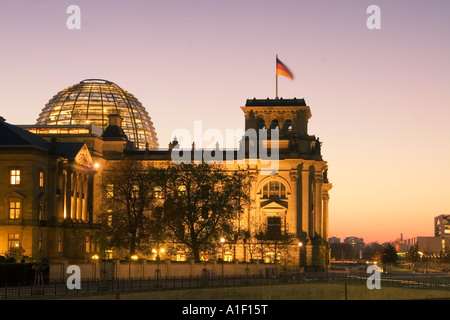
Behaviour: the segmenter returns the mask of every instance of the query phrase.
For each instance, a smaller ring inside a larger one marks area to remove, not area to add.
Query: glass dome
[[[148,143],[149,149],[158,149],[158,141],[156,132],[150,117],[141,103],[131,94],[112,82],[100,79],[86,79],[57,93],[46,105],[37,119],[37,125],[67,125],[94,124],[104,130],[105,130],[109,123],[108,115],[113,114],[119,114],[122,118],[122,128],[130,141],[134,142],[137,148],[144,149]]]

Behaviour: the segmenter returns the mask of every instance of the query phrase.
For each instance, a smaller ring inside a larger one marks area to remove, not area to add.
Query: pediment
[[[82,165],[83,166],[90,167],[93,165],[93,161],[90,153],[89,150],[86,145],[83,145],[83,146],[79,151],[75,157],[74,159],[76,164]]]
[[[270,199],[266,201],[261,201],[260,205],[261,207],[261,208],[273,210],[282,209],[287,209],[288,207],[288,202],[286,201],[281,200],[277,199]]]
[[[13,191],[6,195],[6,198],[9,199],[17,198],[24,199],[24,196],[17,192]]]

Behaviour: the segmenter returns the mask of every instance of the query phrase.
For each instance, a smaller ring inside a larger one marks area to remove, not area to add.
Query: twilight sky
[[[166,147],[176,129],[194,130],[194,121],[202,121],[203,130],[211,130],[244,129],[244,118],[241,109],[247,98],[275,98],[275,54],[294,72],[295,80],[279,77],[279,96],[286,98],[304,98],[312,111],[308,132],[322,140],[324,159],[329,162],[329,177],[334,186],[330,193],[330,235],[342,238],[349,236],[363,237],[366,242],[395,240],[402,232],[404,237],[433,236],[434,216],[450,213],[450,2],[446,0],[340,0],[214,0],[98,0],[94,1],[78,0],[1,0],[0,5],[0,114],[11,124],[34,124],[41,110],[51,97],[59,91],[84,79],[99,78],[110,80],[136,96],[147,109],[155,125],[161,147]],[[81,10],[81,30],[69,30],[66,25],[68,5],[77,4]],[[369,30],[365,24],[371,14],[365,11],[372,4],[381,8],[381,30]]]

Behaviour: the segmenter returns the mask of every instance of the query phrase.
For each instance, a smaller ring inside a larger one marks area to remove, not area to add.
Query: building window
[[[58,235],[57,246],[57,250],[60,254],[62,251],[62,235],[60,234]]]
[[[113,251],[109,249],[107,250],[105,250],[104,255],[105,259],[112,259],[113,257]]]
[[[91,239],[90,235],[86,235],[86,241],[85,252],[88,253],[90,252],[91,243]]]
[[[284,129],[289,132],[292,132],[293,129],[292,122],[289,118],[288,120],[285,120]]]
[[[19,185],[20,183],[21,174],[21,170],[15,169],[11,170],[10,171],[10,184],[13,185]]]
[[[39,233],[38,242],[38,251],[41,252],[43,251],[44,241],[44,237],[42,233]]]
[[[19,234],[8,234],[8,248],[20,247],[20,245]]]
[[[157,186],[158,187],[154,187],[154,198],[157,199],[163,199],[164,197],[163,193],[162,188]]]
[[[186,187],[185,185],[181,185],[179,186],[178,187],[178,196],[184,196],[186,193]]]
[[[133,185],[132,188],[132,197],[136,199],[139,198],[139,185]]]
[[[108,227],[112,227],[113,221],[112,210],[110,209],[106,212],[108,212],[107,221],[107,225]]]
[[[285,198],[286,196],[286,188],[284,184],[279,182],[280,181],[270,181],[263,186],[263,197],[266,198]]]
[[[110,199],[114,197],[114,186],[113,184],[110,184],[106,185],[106,196],[109,200]]]
[[[269,238],[270,239],[274,239],[278,238],[281,234],[281,228],[282,224],[281,221],[281,217],[275,216],[271,217],[268,217],[267,220],[267,235]]]
[[[233,260],[233,253],[229,251],[228,251],[224,252],[224,254],[223,261],[228,262],[232,262]]]
[[[9,201],[9,218],[14,220],[20,218],[21,210],[21,202],[19,201]]]
[[[40,188],[44,187],[44,173],[45,172],[41,171],[39,173],[39,187],[42,187]]]

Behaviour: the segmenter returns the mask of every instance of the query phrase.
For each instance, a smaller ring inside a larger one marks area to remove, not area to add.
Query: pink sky
[[[247,98],[275,98],[275,54],[293,71],[296,79],[279,78],[279,96],[286,98],[304,98],[312,110],[309,131],[322,139],[324,157],[329,163],[329,177],[334,186],[330,194],[330,234],[342,238],[349,236],[363,237],[366,242],[393,240],[398,237],[433,236],[433,217],[450,212],[450,142],[450,42],[450,1],[442,0],[428,2],[421,0],[271,1],[265,0],[241,1],[175,1],[98,0],[94,1],[21,1],[5,0],[0,2],[0,88],[0,114],[13,124],[34,124],[45,103],[57,92],[86,78],[106,78],[134,94],[147,109],[155,125],[161,148],[168,144],[175,129],[182,128],[193,130],[194,121],[203,120],[203,129],[244,129],[244,119],[241,109]],[[81,10],[81,30],[69,30],[66,26],[67,6],[77,4]],[[367,7],[374,4],[381,8],[381,30],[370,30],[366,27]]]

